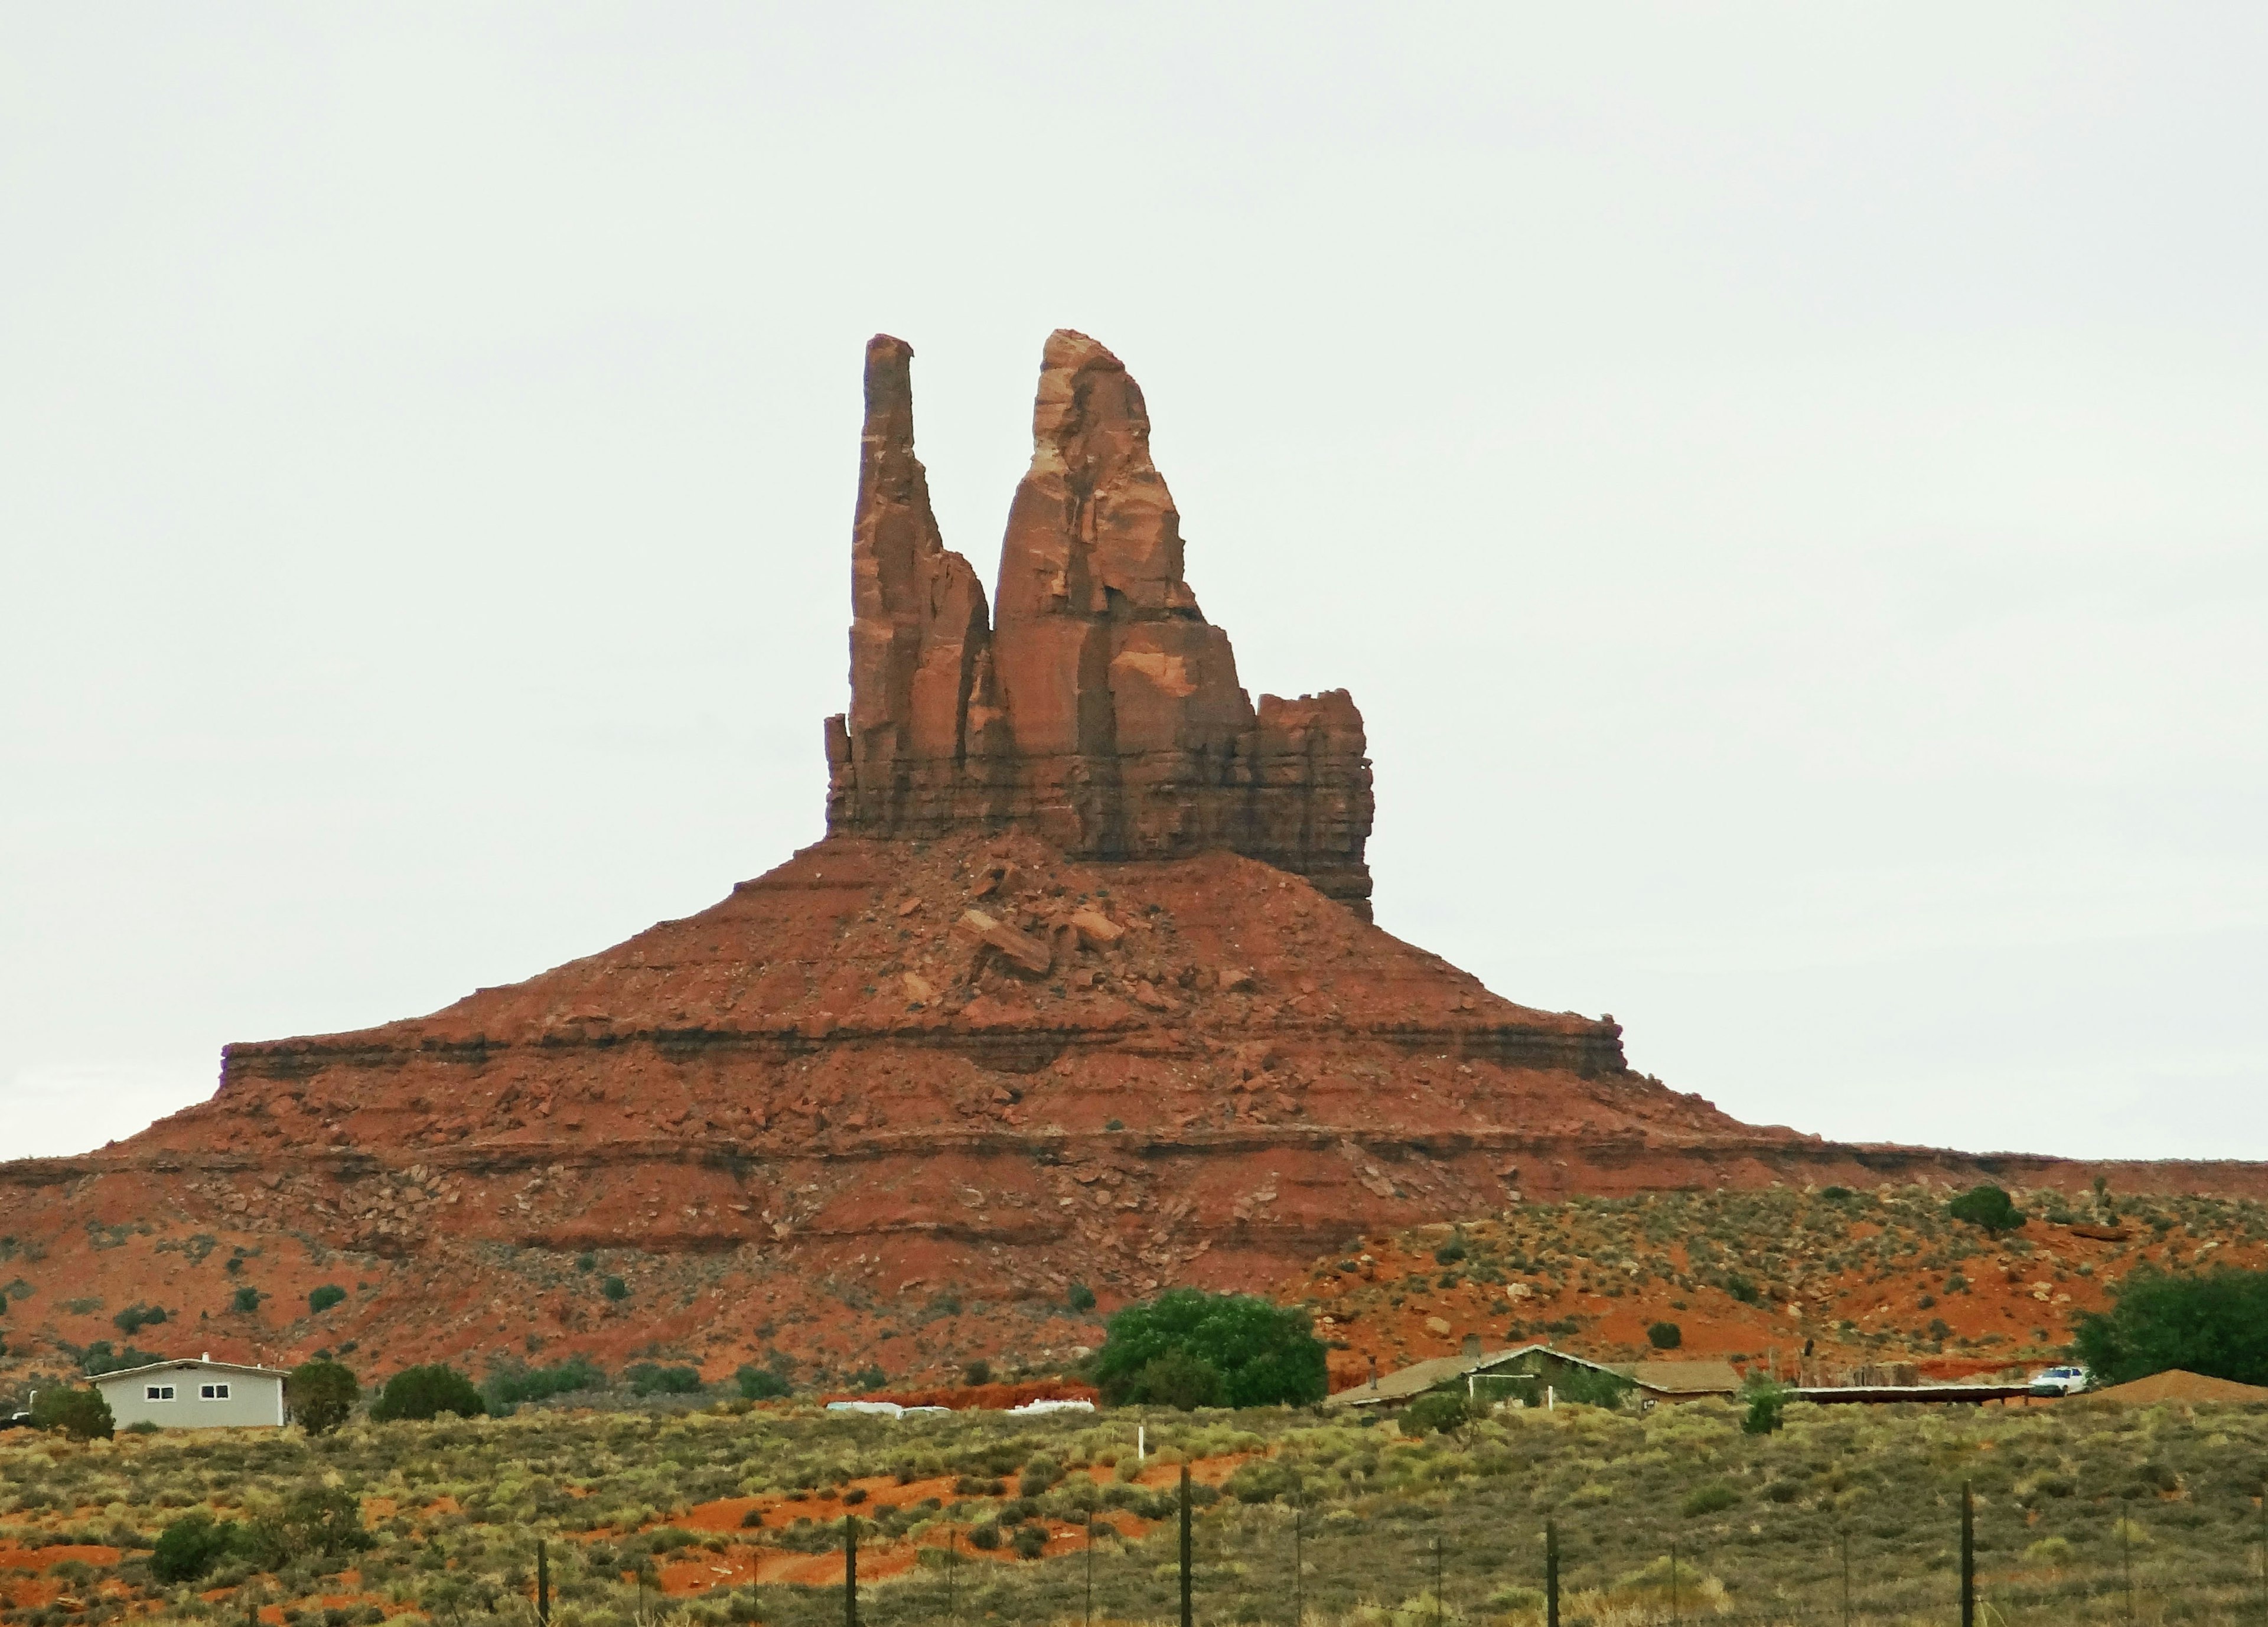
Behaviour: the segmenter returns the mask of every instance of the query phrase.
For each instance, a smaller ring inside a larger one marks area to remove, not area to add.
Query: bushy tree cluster
[[[2080,1317],[2072,1351],[2098,1385],[2117,1384],[2176,1368],[2244,1383],[2268,1386],[2268,1271],[2221,1268],[2199,1275],[2174,1275],[2144,1264],[2117,1286],[2112,1309]]]
[[[1308,1313],[1252,1295],[1208,1293],[1193,1288],[1175,1288],[1148,1302],[1128,1307],[1112,1318],[1094,1371],[1106,1398],[1115,1404],[1142,1403],[1175,1407],[1271,1405],[1320,1401],[1327,1392],[1326,1351],[1314,1335]]]

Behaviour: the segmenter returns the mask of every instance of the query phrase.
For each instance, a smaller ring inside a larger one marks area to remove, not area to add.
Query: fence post
[[[1185,1455],[1181,1467],[1179,1486],[1180,1496],[1179,1521],[1180,1627],[1193,1627],[1192,1556],[1192,1516],[1190,1469]]]
[[[1560,1627],[1559,1550],[1555,1520],[1547,1520],[1546,1534],[1546,1581],[1547,1627]]]
[[[1303,1495],[1294,1501],[1294,1559],[1292,1627],[1304,1627]],[[2264,1566],[2268,1566],[2268,1550],[2264,1550]],[[2264,1499],[2268,1499],[2268,1488],[2264,1488]],[[2264,1506],[2268,1506],[2268,1501],[2264,1501]]]
[[[2122,1579],[2125,1604],[2125,1617],[2130,1623],[2133,1619],[2133,1596],[2131,1567],[2131,1542],[2132,1525],[2131,1515],[2122,1514],[2118,1525],[2121,1540]]]
[[[856,1515],[846,1514],[844,1518],[844,1554],[845,1557],[844,1611],[845,1627],[858,1627],[858,1523]]]
[[[1960,1609],[1961,1627],[1975,1627],[1975,1577],[1973,1512],[1973,1484],[1964,1481],[1962,1503],[1960,1542]]]
[[[536,1585],[537,1588],[537,1619],[541,1627],[549,1627],[549,1583],[548,1564],[548,1543],[540,1538],[537,1548]]]

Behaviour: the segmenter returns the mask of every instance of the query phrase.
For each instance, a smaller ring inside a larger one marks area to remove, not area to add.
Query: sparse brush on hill
[[[2192,1276],[2205,1259],[2268,1269],[2268,1208],[2253,1200],[2029,1192],[2003,1194],[2013,1211],[2077,1216],[2064,1226],[2036,1218],[2018,1230],[1956,1218],[1948,1207],[1973,1196],[1932,1185],[1666,1193],[1517,1206],[1498,1215],[1368,1238],[1320,1262],[1282,1293],[1314,1312],[1319,1334],[1331,1344],[1335,1385],[1363,1380],[1373,1358],[1381,1370],[1454,1351],[1469,1335],[1493,1346],[1546,1338],[1596,1360],[1629,1361],[1674,1351],[1679,1359],[1722,1356],[1743,1366],[1777,1362],[1780,1375],[1826,1382],[1890,1358],[1938,1364],[1933,1376],[1954,1377],[2056,1358],[2084,1315],[2110,1308],[2110,1288],[2142,1265]]]
[[[1443,1621],[1537,1627],[1545,1521],[1557,1523],[1566,1621],[1838,1620],[1846,1553],[1858,1620],[1952,1620],[1961,1493],[1974,1491],[1977,1564],[1991,1618],[2091,1624],[2124,1621],[2130,1579],[2139,1619],[2233,1624],[2257,1609],[2257,1466],[2268,1458],[2268,1410],[2066,1402],[2031,1410],[1785,1404],[1777,1432],[1743,1434],[1743,1407],[1726,1401],[1617,1413],[1579,1405],[1501,1411],[1438,1403],[1391,1421],[1285,1409],[1148,1417],[1149,1458],[1135,1459],[1132,1417],[973,1414],[895,1421],[792,1409],[668,1414],[523,1412],[504,1421],[350,1425],[318,1441],[288,1434],[143,1438],[91,1450],[26,1431],[0,1437],[0,1542],[17,1574],[54,1584],[58,1621],[122,1615],[239,1621],[251,1603],[306,1625],[376,1611],[442,1623],[528,1613],[536,1541],[547,1539],[555,1620],[581,1627],[630,1627],[633,1619],[821,1627],[839,1622],[842,1519],[855,1510],[872,1576],[859,1613],[880,1627],[963,1618],[1033,1627],[1082,1618],[1089,1517],[1096,1521],[1093,1607],[1108,1621],[1169,1621],[1176,1611],[1176,1483],[1182,1461],[1195,1471],[1195,1594],[1201,1620],[1267,1623],[1289,1614],[1295,1551],[1310,1627],[1408,1627],[1410,1601],[1440,1602]],[[122,1563],[42,1562],[63,1543],[118,1547]]]

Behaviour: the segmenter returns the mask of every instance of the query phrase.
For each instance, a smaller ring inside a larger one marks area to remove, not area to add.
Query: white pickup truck
[[[2047,1368],[2033,1375],[2029,1383],[2029,1394],[2041,1396],[2062,1396],[2079,1393],[2088,1388],[2088,1373],[2085,1368],[2073,1366],[2059,1366]]]

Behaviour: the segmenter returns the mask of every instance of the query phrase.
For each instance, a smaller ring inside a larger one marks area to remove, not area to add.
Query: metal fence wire
[[[1138,1538],[1090,1515],[1084,1550],[1071,1564],[1005,1564],[951,1547],[909,1577],[862,1588],[856,1570],[857,1520],[844,1521],[845,1575],[838,1609],[815,1613],[815,1590],[797,1589],[803,1609],[769,1597],[732,1613],[739,1620],[843,1622],[847,1627],[926,1624],[1179,1623],[1298,1627],[1351,1621],[1366,1627],[1686,1627],[1821,1623],[1858,1627],[2030,1627],[2048,1623],[2268,1623],[2268,1486],[2242,1507],[2207,1512],[2228,1528],[2228,1539],[2164,1559],[2142,1510],[2120,1513],[2108,1537],[2083,1546],[2060,1537],[2032,1546],[2020,1566],[1984,1563],[2031,1528],[2005,1509],[1980,1533],[1978,1498],[1966,1483],[1947,1515],[1941,1547],[1890,1550],[1854,1542],[1850,1525],[1833,1529],[1824,1546],[1793,1554],[1795,1575],[1726,1585],[1710,1543],[1686,1528],[1573,1510],[1535,1523],[1507,1521],[1382,1532],[1291,1507],[1196,1509],[1185,1465],[1173,1517]],[[2191,1508],[2157,1511],[2167,1527],[2193,1536],[2206,1516]],[[1629,1554],[1652,1548],[1656,1557],[1631,1568]]]

